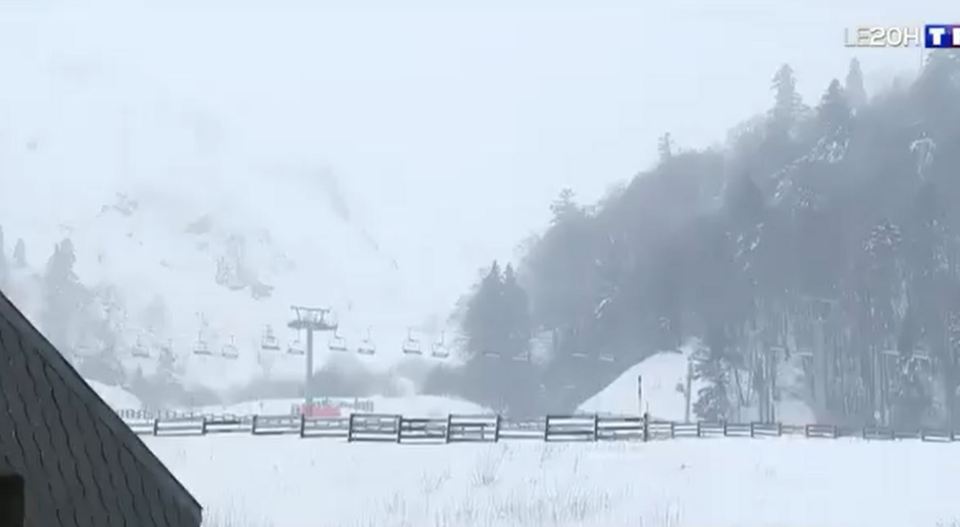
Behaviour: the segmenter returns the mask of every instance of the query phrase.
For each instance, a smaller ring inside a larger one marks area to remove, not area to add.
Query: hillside
[[[416,231],[397,236],[388,220],[369,214],[380,195],[362,194],[319,160],[296,160],[259,151],[230,130],[228,120],[161,90],[125,69],[89,70],[55,57],[16,71],[42,88],[24,94],[9,86],[0,109],[5,118],[0,133],[0,222],[5,236],[3,252],[12,261],[15,242],[24,240],[25,265],[12,267],[3,289],[42,327],[45,302],[44,274],[56,244],[69,238],[76,260],[72,270],[89,295],[87,310],[57,343],[69,353],[94,353],[102,344],[92,327],[96,319],[108,324],[126,369],[152,372],[161,346],[170,344],[189,382],[220,388],[244,383],[261,369],[256,356],[264,326],[272,324],[285,347],[295,336],[285,330],[292,304],[335,308],[351,348],[368,330],[384,356],[365,361],[374,368],[395,362],[408,325],[422,328],[427,338],[436,335],[449,305],[420,290],[422,283],[459,284],[448,291],[461,289],[460,268],[447,277],[435,269],[419,270],[420,248]],[[215,351],[232,341],[241,350],[238,361],[206,360],[191,356],[199,336]],[[277,374],[299,375],[302,366],[282,367],[289,360],[277,356]],[[154,356],[151,360],[132,360],[131,355],[138,342]],[[103,92],[137,94],[137,98],[103,98]],[[56,109],[47,107],[50,100],[59,101]],[[325,351],[325,336],[318,346]]]
[[[659,141],[660,160],[599,202],[581,203],[572,189],[564,190],[551,205],[552,224],[528,242],[518,264],[494,266],[478,284],[464,315],[473,368],[463,389],[512,407],[534,398],[529,386],[543,386],[550,395],[539,400],[540,407],[568,410],[587,400],[655,350],[671,350],[694,337],[705,345],[691,357],[695,377],[703,381],[694,398],[693,413],[707,419],[736,419],[745,414],[770,421],[785,400],[801,402],[789,412],[823,421],[901,426],[949,426],[960,414],[960,215],[952,205],[960,195],[955,171],[960,144],[960,54],[932,53],[918,77],[877,93],[866,93],[860,63],[853,59],[845,74],[828,83],[818,101],[805,102],[796,89],[801,77],[786,63],[772,73],[770,109],[733,128],[725,145],[707,149],[680,148],[667,133]],[[549,340],[550,358],[524,370],[527,382],[496,387],[497,377],[519,371],[509,362],[484,361],[488,347],[507,349],[516,357],[540,334]]]

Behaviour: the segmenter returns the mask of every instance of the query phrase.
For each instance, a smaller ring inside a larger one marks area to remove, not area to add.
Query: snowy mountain
[[[384,354],[396,357],[407,327],[443,318],[448,306],[419,294],[420,284],[438,280],[438,271],[400,263],[421,258],[419,245],[404,254],[404,239],[375,223],[368,200],[321,162],[260,152],[237,134],[231,135],[226,120],[120,70],[99,69],[98,64],[56,57],[17,70],[35,80],[36,89],[27,93],[7,86],[0,114],[0,222],[8,240],[4,249],[9,259],[17,238],[25,241],[27,266],[13,271],[6,290],[41,327],[43,272],[56,244],[69,237],[75,249],[75,273],[86,288],[109,295],[117,312],[115,324],[127,368],[151,370],[161,346],[168,345],[186,367],[188,379],[219,387],[241,383],[259,370],[257,354],[265,325],[274,327],[283,347],[301,336],[286,333],[291,304],[334,308],[339,315],[342,334],[353,349],[368,332]],[[241,357],[235,361],[193,356],[199,340],[217,353],[224,345],[235,344]],[[66,345],[79,354],[91,351],[81,331]],[[302,359],[280,358],[292,375],[302,370]],[[136,347],[152,357],[131,358]],[[374,358],[366,362],[383,365],[391,360]],[[325,351],[326,336],[317,345]]]

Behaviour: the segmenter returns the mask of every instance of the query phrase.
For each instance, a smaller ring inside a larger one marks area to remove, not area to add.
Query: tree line
[[[960,209],[951,206],[960,196],[960,55],[945,52],[932,54],[917,77],[868,96],[859,62],[853,60],[843,81],[833,79],[813,106],[801,100],[794,71],[786,64],[771,77],[772,108],[733,127],[723,148],[678,149],[668,133],[658,142],[659,162],[595,204],[583,205],[567,189],[551,204],[552,224],[528,244],[516,267],[495,265],[466,298],[458,316],[464,336],[464,367],[441,369],[427,385],[428,390],[458,393],[479,402],[530,411],[570,410],[652,352],[675,349],[691,337],[703,343],[693,358],[693,371],[704,387],[694,395],[696,415],[710,419],[777,419],[778,402],[787,396],[803,399],[821,421],[895,426],[954,425],[960,411]]]

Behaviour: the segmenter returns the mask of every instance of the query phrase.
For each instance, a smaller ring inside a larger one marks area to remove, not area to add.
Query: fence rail
[[[125,418],[125,422],[135,434],[163,437],[247,434],[257,436],[296,435],[302,438],[335,438],[353,442],[385,442],[409,444],[435,444],[479,442],[488,443],[510,440],[530,439],[549,442],[656,441],[675,439],[724,437],[765,439],[795,436],[813,439],[857,438],[870,441],[912,440],[934,443],[960,442],[960,431],[939,429],[895,430],[881,427],[845,428],[827,424],[792,425],[780,423],[746,423],[708,422],[682,423],[652,419],[647,416],[614,416],[591,414],[549,415],[539,419],[516,420],[496,415],[464,415],[452,414],[442,418],[411,418],[393,414],[354,413],[347,417],[324,417],[289,415],[218,415],[158,417],[153,419]]]

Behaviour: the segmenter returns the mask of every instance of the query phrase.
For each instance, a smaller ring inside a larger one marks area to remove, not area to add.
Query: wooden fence
[[[711,422],[683,423],[653,420],[646,416],[551,415],[538,419],[520,420],[505,418],[498,415],[450,415],[440,418],[410,418],[395,414],[355,414],[345,417],[318,417],[287,415],[213,415],[142,419],[123,419],[136,434],[159,436],[197,436],[229,434],[250,434],[256,436],[281,435],[297,435],[302,438],[337,438],[352,442],[383,442],[420,444],[465,443],[469,442],[482,443],[528,439],[550,442],[596,441],[651,441],[688,438],[732,437],[737,438],[775,438],[789,436],[817,439],[857,438],[865,440],[895,440],[914,439],[926,442],[960,442],[960,431],[925,429],[910,431],[899,431],[880,427],[848,428],[823,424],[791,425],[779,423],[745,423]]]

